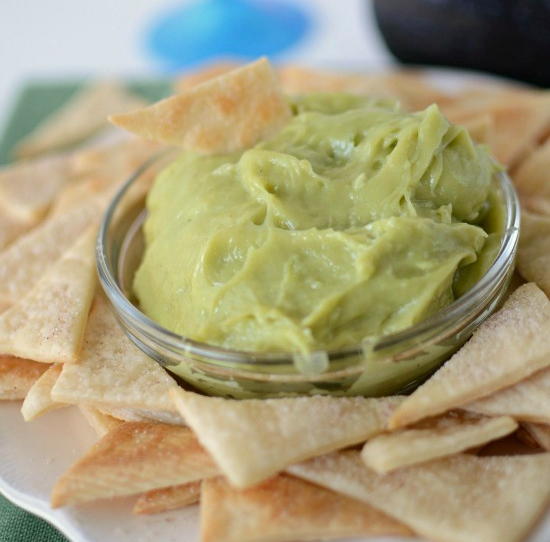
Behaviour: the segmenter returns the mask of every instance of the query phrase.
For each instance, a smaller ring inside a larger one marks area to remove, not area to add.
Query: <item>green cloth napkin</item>
[[[82,81],[65,81],[61,82],[37,82],[26,85],[19,94],[0,141],[0,164],[7,164],[11,158],[11,150],[17,141],[29,132],[50,113],[60,106],[82,85]],[[67,539],[46,522],[27,512],[13,505],[0,494],[0,542],[65,542]],[[132,82],[127,85],[130,90],[152,101],[157,100],[169,94],[169,83],[165,80],[144,81]],[[25,423],[22,418],[21,423]]]
[[[17,141],[28,133],[52,112],[61,106],[83,85],[82,81],[32,82],[23,87],[17,98],[0,141],[0,164],[6,164],[12,159],[11,150]],[[170,94],[170,86],[169,81],[160,79],[152,80],[131,81],[126,85],[129,90],[151,101],[155,101]]]
[[[0,495],[0,542],[67,542],[67,539],[48,523],[17,507]]]

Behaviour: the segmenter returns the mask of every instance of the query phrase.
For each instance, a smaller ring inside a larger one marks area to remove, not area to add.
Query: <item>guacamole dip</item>
[[[293,100],[294,118],[274,137],[238,154],[209,157],[185,152],[159,175],[147,199],[148,217],[144,226],[146,251],[135,278],[135,292],[143,311],[162,326],[192,339],[236,350],[305,353],[320,349],[337,349],[412,326],[450,303],[482,275],[492,260],[496,222],[488,218],[494,211],[493,179],[497,167],[484,148],[473,143],[465,129],[449,123],[435,105],[413,115],[400,111],[397,104],[342,94],[312,94]]]

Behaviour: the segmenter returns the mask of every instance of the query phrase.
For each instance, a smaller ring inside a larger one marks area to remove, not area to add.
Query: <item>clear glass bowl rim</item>
[[[126,320],[130,320],[149,336],[153,338],[165,348],[209,359],[213,362],[228,364],[259,366],[266,365],[292,365],[297,353],[252,352],[233,350],[197,341],[170,331],[157,323],[144,314],[125,296],[116,279],[111,258],[107,251],[109,231],[120,203],[131,186],[142,174],[157,161],[164,157],[164,152],[148,160],[133,173],[117,192],[107,208],[101,221],[96,246],[96,264],[101,285],[114,307]],[[472,311],[478,302],[506,272],[511,259],[514,258],[519,238],[520,220],[520,205],[513,183],[505,171],[496,174],[499,181],[506,213],[503,238],[495,260],[483,277],[465,294],[443,309],[422,322],[398,332],[380,337],[372,347],[377,350],[394,347],[400,343],[405,343],[434,329],[438,329],[450,325],[458,318]],[[364,342],[350,347],[333,351],[319,350],[311,353],[312,356],[319,355],[328,356],[328,361],[334,361],[352,356],[364,355]]]

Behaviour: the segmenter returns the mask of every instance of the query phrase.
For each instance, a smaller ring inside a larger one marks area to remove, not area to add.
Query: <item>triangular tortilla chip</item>
[[[513,292],[501,309],[482,324],[467,343],[426,382],[422,385],[397,408],[389,422],[390,429],[408,425],[424,418],[437,415],[484,397],[513,384],[550,365],[550,302],[544,293],[535,284],[527,283]]]
[[[66,406],[62,403],[58,403],[52,400],[51,395],[51,390],[57,379],[61,371],[61,365],[57,364],[50,366],[38,379],[29,390],[22,405],[21,412],[25,421],[30,421],[43,414],[52,410]]]
[[[491,148],[493,142],[494,122],[491,116],[487,114],[483,115],[478,115],[465,120],[459,123],[466,128],[475,142],[484,144]]]
[[[521,200],[522,207],[522,211],[527,211],[532,213],[550,216],[550,198],[536,197],[523,197]]]
[[[161,101],[149,107],[130,113],[111,116],[109,120],[118,126],[152,141],[178,146],[190,150],[208,153],[230,152],[250,147],[260,139],[267,137],[279,129],[291,116],[290,108],[280,89],[277,77],[267,60],[264,58],[245,66],[205,82],[184,92]]]
[[[497,159],[511,168],[519,162],[541,137],[550,130],[550,96],[546,93],[525,96],[521,95],[514,99],[501,99],[491,111],[495,128],[493,142],[493,151]]]
[[[517,268],[520,274],[527,280],[534,282],[550,296],[550,216],[545,216],[529,212],[528,210],[522,209],[521,232],[519,243],[517,259]]]
[[[550,97],[547,93],[534,91],[509,90],[498,92],[485,92],[475,95],[459,95],[457,99],[448,104],[443,104],[443,110],[446,116],[453,122],[462,122],[464,118],[482,114],[487,114],[491,116],[494,124],[492,143],[492,151],[497,159],[511,168],[519,162],[545,133],[550,129]]]
[[[34,130],[20,141],[16,147],[15,151],[18,157],[28,157],[68,147],[80,142],[93,134],[103,127],[107,127],[107,116],[116,112],[128,111],[143,105],[144,101],[130,93],[114,82],[98,82],[86,86],[78,92],[65,104],[46,119]]]
[[[112,497],[136,494],[153,489],[186,483],[217,475],[219,471],[211,459],[188,428],[151,423],[127,422],[111,431],[99,441],[59,479],[53,489],[51,501],[53,507],[72,505]]]
[[[459,455],[418,466],[401,469],[385,475],[377,474],[363,464],[357,451],[335,453],[293,466],[289,470],[292,474],[365,502],[401,521],[428,540],[443,540],[447,542],[519,542],[544,510],[550,496],[550,454],[491,457],[478,457],[471,455]]]
[[[397,99],[406,110],[415,111],[425,108],[433,103],[445,103],[450,98],[432,85],[422,72],[410,70],[396,70],[379,73],[367,74],[323,71],[294,65],[285,65],[278,69],[283,90],[290,94],[301,94],[311,92],[342,92],[356,94],[368,94],[374,96]]]
[[[534,423],[525,423],[521,425],[537,443],[545,450],[550,451],[550,425],[546,425]]]
[[[180,77],[175,81],[174,86],[176,93],[182,93],[198,85],[216,77],[224,74],[240,67],[242,65],[237,62],[226,60],[228,61],[218,61],[206,66],[202,66],[197,70],[186,73]]]
[[[0,254],[0,311],[19,301],[35,284],[44,274],[47,268],[54,263],[72,245],[89,225],[100,216],[100,206],[95,200],[90,200],[83,203],[67,212],[46,220],[37,227],[21,237]]]
[[[82,179],[71,183],[64,188],[56,199],[50,211],[49,217],[60,215],[68,212],[83,201],[86,201],[91,198],[96,198],[106,190],[112,184],[112,180],[93,175],[89,175]]]
[[[185,507],[198,502],[201,494],[201,481],[196,481],[185,484],[182,484],[165,488],[151,490],[141,495],[134,505],[133,514],[154,514]]]
[[[367,78],[358,74],[348,73],[341,73],[317,70],[297,65],[288,64],[280,67],[278,71],[282,87],[287,94],[302,94],[312,92],[336,92],[359,93],[365,93],[369,90],[367,82]]]
[[[28,392],[39,377],[48,369],[48,365],[10,356],[0,355],[0,400],[13,400],[24,399]]]
[[[444,112],[454,124],[461,125],[468,129],[473,139],[477,142],[487,145],[491,150],[494,143],[494,137],[495,123],[492,115],[484,108],[479,109],[475,106],[471,111],[467,105],[467,99],[464,103],[460,98],[455,98],[451,103],[451,107],[444,104],[441,106]],[[447,115],[450,110],[451,114]]]
[[[515,431],[518,425],[513,419],[507,416],[492,418],[469,416],[464,413],[450,413],[441,417],[426,420],[410,428],[374,437],[368,440],[361,453],[361,457],[367,466],[379,473],[389,472],[398,468],[423,463],[430,460],[448,456],[461,452],[497,439]]]
[[[131,408],[113,407],[109,405],[97,403],[96,406],[102,412],[117,419],[125,421],[156,422],[177,425],[186,425],[186,424],[181,416],[178,412],[169,412],[162,410],[148,410],[140,408]]]
[[[35,224],[44,217],[49,207],[60,190],[71,178],[71,170],[70,166],[72,158],[68,155],[54,155],[28,162],[18,163],[0,169],[0,208],[6,209],[25,220]]]
[[[6,210],[2,209],[0,212],[0,252],[16,239],[34,227],[34,224],[17,216],[13,215]]]
[[[519,427],[517,432],[508,435],[498,440],[492,441],[485,445],[476,449],[470,450],[467,452],[470,454],[476,455],[480,457],[501,456],[530,455],[537,452],[535,452],[532,445],[528,445],[522,437],[523,428]]]
[[[168,389],[177,386],[175,382],[159,364],[147,356],[130,341],[116,320],[106,299],[99,294],[95,301],[90,314],[82,348],[78,363],[65,364],[61,374],[52,391],[53,400],[74,404],[109,405],[116,407],[139,408],[171,412],[177,412],[168,395]]]
[[[124,422],[107,414],[105,414],[96,408],[89,405],[81,405],[78,406],[83,415],[99,437],[102,437],[115,428],[123,424]]]
[[[488,415],[502,415],[511,416],[517,420],[528,421],[550,424],[550,368],[547,368],[514,385],[499,391],[494,394],[464,406],[466,410]]]
[[[160,147],[155,144],[145,141],[133,136],[128,136],[123,142],[118,141],[97,147],[87,148],[71,153],[70,158],[70,167],[72,180],[60,191],[51,208],[49,216],[62,214],[69,211],[83,202],[94,199],[101,203],[111,199],[113,194],[122,184],[154,155],[159,153]],[[141,176],[138,182],[142,183],[143,177],[149,177],[148,173]],[[155,168],[151,167],[147,170],[152,170],[151,177],[155,175]]]
[[[393,86],[403,86],[411,81],[402,81],[399,73],[366,75],[346,72],[332,72],[324,70],[318,70],[296,65],[289,64],[276,67],[284,91],[289,94],[301,94],[309,92],[328,92],[373,93],[385,96],[398,98]],[[242,65],[240,63],[228,61],[221,61],[201,68],[197,71],[185,74],[178,79],[175,84],[175,92],[182,93],[199,84],[238,68]],[[388,84],[387,75],[398,78],[395,85]]]
[[[385,514],[365,504],[290,476],[282,474],[250,489],[240,490],[233,488],[222,478],[207,479],[202,483],[201,504],[201,542],[262,542],[308,540],[326,540],[344,537],[412,535],[411,531]]]
[[[368,399],[360,397],[342,398],[320,396],[259,400],[233,400],[202,396],[176,387],[170,393],[181,414],[232,484],[238,487],[245,487],[259,482],[280,471],[294,462],[364,441],[384,429],[390,414],[403,398],[397,397],[375,398]]]
[[[80,350],[90,307],[96,286],[95,246],[97,231],[96,226],[91,226],[63,256],[49,269],[47,274],[18,302],[0,315],[0,352],[48,363],[59,363],[76,361]]]
[[[501,98],[504,94],[494,87],[490,88],[484,85],[479,86],[480,85],[468,85],[463,87],[460,92],[454,93],[454,98],[442,107],[445,111],[446,116],[454,121],[455,118],[465,118],[480,114],[489,109],[494,102],[497,96]]]
[[[370,75],[372,79],[379,78],[382,84],[392,91],[391,92],[395,94],[404,108],[409,111],[415,111],[422,110],[435,103],[441,106],[451,100],[451,96],[434,87],[430,82],[429,79],[421,70],[402,69],[387,72],[378,75]]]
[[[152,157],[162,151],[167,152],[160,145],[144,140],[136,136],[130,135],[123,142],[117,142],[90,149],[85,149],[73,154],[72,167],[75,175],[83,179],[94,179],[98,182],[102,182],[106,186],[118,187],[123,183]]]
[[[513,177],[514,183],[522,196],[543,197],[550,198],[550,183],[548,180],[548,173],[550,170],[550,138],[544,144],[540,146],[522,162],[514,173]]]
[[[18,237],[38,225],[45,217],[56,197],[65,187],[73,184],[74,178],[72,165],[73,157],[68,154],[57,154],[29,161],[6,166],[0,169],[0,251]]]
[[[355,94],[368,94],[381,97],[398,98],[397,93],[388,84],[383,74],[377,74],[369,75],[353,73],[337,72],[318,70],[296,65],[283,65],[278,70],[282,87],[287,94],[302,94],[312,92],[341,92]]]

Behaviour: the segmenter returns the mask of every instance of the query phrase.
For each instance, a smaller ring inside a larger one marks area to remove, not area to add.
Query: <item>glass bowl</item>
[[[305,361],[303,355],[294,354],[241,352],[195,341],[167,330],[141,312],[132,293],[133,276],[140,262],[144,246],[141,229],[146,216],[145,195],[157,172],[174,158],[174,154],[165,154],[148,161],[121,187],[104,215],[97,242],[97,265],[101,284],[113,306],[118,319],[129,337],[141,350],[195,388],[208,394],[240,398],[253,397],[272,397],[317,394],[377,396],[408,392],[421,383],[462,345],[479,325],[497,308],[505,295],[513,269],[519,234],[520,211],[518,199],[509,177],[504,172],[498,175],[498,185],[504,208],[504,231],[496,258],[487,272],[472,288],[450,305],[419,324],[399,332],[341,350],[312,352]]]

